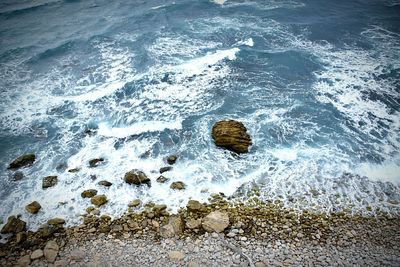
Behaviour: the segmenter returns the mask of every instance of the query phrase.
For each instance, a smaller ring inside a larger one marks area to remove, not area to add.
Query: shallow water
[[[400,1],[243,1],[182,1],[66,1],[1,1],[0,6],[0,166],[0,218],[4,220],[11,214],[21,214],[32,229],[54,216],[67,218],[69,223],[77,223],[90,201],[79,196],[84,189],[95,188],[108,196],[109,202],[100,211],[116,216],[125,211],[128,203],[135,198],[164,203],[175,210],[191,199],[205,200],[215,192],[246,197],[246,188],[259,187],[261,198],[267,200],[281,200],[286,206],[298,209],[312,208],[322,212],[342,210],[372,214],[377,211],[399,212],[400,188]],[[239,156],[215,147],[210,135],[211,127],[216,121],[229,118],[241,120],[254,141],[249,153]],[[14,181],[7,167],[10,161],[26,152],[35,152],[39,159],[32,167],[23,169],[24,180]],[[180,155],[172,171],[163,174],[173,181],[183,181],[188,187],[180,192],[169,190],[169,184],[157,184],[158,168],[165,166],[165,157],[172,154]],[[133,187],[123,182],[123,174],[133,168],[142,169],[152,180],[152,187]],[[59,185],[45,190],[41,188],[42,178],[48,175],[58,175]],[[44,207],[37,215],[28,215],[23,208],[35,199]],[[105,162],[96,168],[89,168],[88,160],[104,156]],[[55,168],[62,163],[81,170],[73,174]],[[96,185],[101,179],[114,183],[109,189]],[[84,134],[89,129],[96,131],[95,135]]]

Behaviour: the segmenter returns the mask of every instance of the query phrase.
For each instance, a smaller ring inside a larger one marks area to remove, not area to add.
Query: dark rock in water
[[[41,205],[36,201],[33,202],[29,204],[25,207],[26,211],[32,214],[36,214],[41,209]]]
[[[66,163],[60,163],[60,164],[56,166],[56,170],[59,172],[64,172],[68,167]]]
[[[39,228],[37,232],[38,236],[42,238],[46,238],[50,237],[56,232],[57,232],[59,226],[57,225],[51,225],[45,224]]]
[[[199,201],[195,200],[189,200],[187,206],[186,206],[188,210],[193,211],[198,211],[202,209],[203,207],[203,206]]]
[[[54,218],[47,221],[48,226],[49,225],[61,225],[65,223],[66,222],[65,219],[61,218]]]
[[[160,183],[164,183],[170,180],[170,179],[165,177],[161,175],[162,176],[160,176],[155,180]]]
[[[107,186],[105,187],[109,187],[113,184],[110,182],[105,180],[101,180],[103,181],[98,182],[98,185]]]
[[[96,195],[98,191],[94,189],[88,189],[90,190],[86,190],[81,193],[81,197],[84,198],[91,198]]]
[[[212,129],[212,137],[214,140],[216,145],[238,153],[248,153],[248,148],[252,143],[250,136],[247,134],[247,130],[243,123],[237,121],[231,120],[221,121],[215,123]]]
[[[183,182],[179,181],[177,182],[173,182],[170,186],[171,189],[177,190],[181,190],[185,189],[186,186]]]
[[[27,166],[32,165],[36,159],[36,156],[33,154],[26,154],[21,156],[20,156],[10,163],[9,168],[10,169],[16,169]]]
[[[84,132],[85,135],[92,136],[96,134],[96,130],[90,129],[86,129]]]
[[[14,181],[18,181],[23,179],[24,175],[23,172],[18,171],[14,173],[13,176],[12,175]]]
[[[128,183],[128,184],[132,184],[137,185],[146,184],[149,186],[151,185],[151,181],[150,180],[142,171],[135,169],[133,169],[125,174],[124,179],[124,181]]]
[[[167,163],[171,165],[173,165],[176,161],[178,157],[176,155],[172,155],[167,158]]]
[[[170,166],[166,166],[168,167],[164,167],[160,168],[160,172],[161,174],[168,171],[172,170],[172,167]]]
[[[12,233],[16,234],[20,232],[25,231],[26,227],[26,222],[21,220],[18,218],[14,216],[10,216],[7,221],[7,222],[3,227],[0,232],[1,234],[5,234]]]
[[[94,167],[96,167],[100,164],[98,163],[104,162],[104,158],[96,158],[98,159],[93,159],[89,161],[89,166],[93,168]]]
[[[79,168],[75,168],[73,169],[69,169],[68,172],[71,173],[76,173],[80,171],[80,169]]]
[[[44,178],[43,177],[42,188],[44,189],[55,186],[57,184],[58,180],[57,176],[48,176]]]
[[[108,201],[106,196],[104,195],[96,195],[91,198],[91,202],[93,205],[100,206],[104,204]]]
[[[97,179],[97,176],[95,175],[90,175],[91,180],[93,181]]]

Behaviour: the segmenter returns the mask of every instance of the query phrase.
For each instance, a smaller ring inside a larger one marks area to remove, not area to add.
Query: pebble
[[[30,260],[35,260],[40,258],[43,257],[44,253],[43,255],[43,250],[39,249],[38,249],[34,251],[33,251],[30,257],[32,259]]]

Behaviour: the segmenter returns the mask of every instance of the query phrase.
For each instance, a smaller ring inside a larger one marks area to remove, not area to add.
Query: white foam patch
[[[243,41],[240,41],[236,44],[240,45],[244,45],[247,46],[252,47],[254,46],[254,42],[252,38],[249,38]]]
[[[143,122],[138,122],[132,125],[125,127],[111,127],[106,123],[100,123],[99,125],[98,134],[103,136],[110,137],[124,138],[132,135],[136,135],[147,132],[152,132],[163,131],[166,129],[182,129],[182,122],[180,121],[169,122],[159,121],[145,121]]]
[[[222,5],[228,0],[213,0],[214,3],[221,5]]]

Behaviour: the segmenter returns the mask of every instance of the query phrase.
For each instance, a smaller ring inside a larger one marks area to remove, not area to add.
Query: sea
[[[400,0],[215,0],[114,0],[0,0],[0,227],[10,215],[20,215],[32,231],[53,217],[65,218],[68,225],[79,224],[91,200],[80,196],[85,189],[95,189],[107,196],[109,202],[100,208],[101,213],[116,217],[126,212],[129,202],[137,198],[144,202],[165,203],[171,212],[175,212],[191,199],[206,201],[214,194],[222,194],[228,198],[248,201],[255,194],[263,201],[271,201],[297,211],[310,210],[322,213],[341,212],[373,216],[384,212],[397,217],[400,213]],[[218,120],[237,119],[244,124],[254,143],[246,154],[237,154],[215,146],[210,131]],[[37,159],[32,166],[20,169],[24,177],[19,181],[8,167],[12,160],[25,153],[35,153]],[[142,170],[151,180],[151,187],[130,185],[124,182],[124,174],[133,169]],[[159,169],[168,165],[165,159],[170,155],[177,155],[178,159],[171,170],[161,174],[170,179],[167,183],[158,183]],[[51,175],[58,175],[58,184],[42,190],[42,178]],[[30,215],[24,207],[33,201],[38,201],[42,207],[38,214]],[[183,181],[187,189],[179,191],[170,189],[170,182]],[[89,167],[89,161],[96,158],[105,159],[96,167]],[[109,188],[97,184],[103,179],[113,183]],[[80,171],[72,173],[67,170],[76,168]]]

